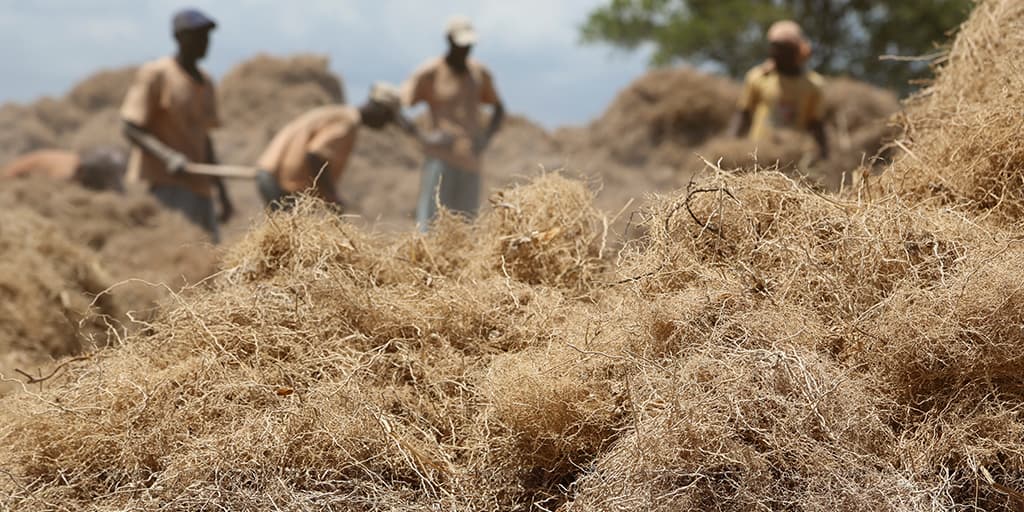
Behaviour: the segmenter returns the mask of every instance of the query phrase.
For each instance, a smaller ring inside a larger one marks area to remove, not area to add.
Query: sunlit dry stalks
[[[318,202],[305,199],[296,211],[272,215],[225,255],[223,271],[203,288],[183,295],[143,332],[71,366],[62,382],[0,402],[0,505],[18,510],[93,509],[607,510],[1014,510],[1024,489],[1024,362],[1021,358],[1024,250],[1013,222],[988,222],[1010,213],[1011,193],[986,211],[971,201],[945,210],[923,203],[912,187],[840,196],[820,192],[785,174],[761,169],[727,172],[713,159],[688,188],[646,202],[633,238],[619,250],[587,187],[553,174],[493,195],[493,210],[474,222],[443,214],[428,235],[366,233]],[[1010,0],[983,1],[950,58],[945,74],[962,77],[993,50],[1018,55],[1023,45],[1005,31],[1019,26],[1024,10]],[[918,109],[913,154],[940,170],[926,142],[957,125],[972,108],[970,90],[949,90],[941,78],[930,100],[958,111]],[[998,160],[1006,178],[1016,171],[1006,133],[956,139]],[[1013,65],[987,67],[992,83],[1012,83]],[[980,113],[1010,109],[998,102],[979,104]],[[964,166],[970,177],[984,166]]]

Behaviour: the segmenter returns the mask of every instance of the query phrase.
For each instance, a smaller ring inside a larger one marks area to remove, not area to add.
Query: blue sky
[[[42,95],[60,95],[80,79],[98,69],[137,63],[173,52],[168,19],[175,10],[188,5],[201,8],[220,22],[205,67],[219,77],[234,64],[259,52],[283,55],[308,51],[330,55],[332,68],[343,76],[350,100],[362,97],[373,80],[402,81],[420,62],[443,51],[443,26],[450,14],[468,14],[477,26],[481,40],[474,54],[492,68],[505,101],[512,112],[522,113],[550,127],[584,123],[600,114],[617,91],[646,69],[646,55],[623,53],[604,46],[579,46],[577,29],[591,9],[609,0],[304,0],[194,0],[185,3],[171,0],[0,0],[0,102],[31,100]]]

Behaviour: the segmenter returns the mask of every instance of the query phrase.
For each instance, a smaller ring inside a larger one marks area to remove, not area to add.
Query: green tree
[[[911,81],[927,76],[929,72],[927,61],[880,59],[884,56],[914,57],[932,55],[969,13],[973,0],[608,0],[608,4],[593,10],[581,30],[583,43],[608,43],[628,50],[651,44],[653,48],[652,65],[666,65],[682,60],[696,64],[713,64],[736,78],[765,58],[764,35],[769,25],[779,19],[789,18],[800,22],[816,49],[810,66],[826,74],[844,74],[903,91],[909,90]]]

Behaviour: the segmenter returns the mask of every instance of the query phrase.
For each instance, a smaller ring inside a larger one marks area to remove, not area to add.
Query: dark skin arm
[[[181,153],[169,147],[145,129],[125,120],[123,127],[123,132],[129,142],[141,148],[148,153],[163,162],[169,172],[174,173],[183,172],[188,161]]]
[[[828,160],[830,155],[828,141],[824,123],[821,121],[816,121],[811,124],[808,129],[817,143],[819,151],[819,158],[822,160]]]
[[[499,102],[494,105],[494,110],[487,131],[487,136],[489,140],[498,132],[503,124],[505,117],[505,108],[503,103]]]
[[[493,138],[501,128],[505,118],[505,110],[503,103],[499,102],[494,105],[492,115],[489,123],[483,135],[481,140],[476,141],[474,148],[479,155],[490,143]]]
[[[234,209],[233,204],[228,194],[226,186],[223,179],[219,177],[214,177],[213,179],[217,192],[221,207],[221,211],[218,219],[221,224],[226,223],[234,216]],[[208,163],[213,164],[218,164],[211,137],[207,137],[206,141],[207,147]]]
[[[123,127],[126,138],[132,143],[138,146],[161,161],[172,174],[186,171],[185,167],[188,163],[188,159],[179,152],[166,145],[146,130],[130,122],[125,121]],[[234,210],[233,205],[228,195],[226,187],[220,178],[215,178],[214,182],[221,205],[220,222],[225,223],[233,216]],[[217,163],[211,139],[207,138],[207,146],[210,157],[208,163]]]
[[[753,117],[751,111],[742,111],[737,114],[736,120],[734,122],[734,135],[739,138],[744,138],[748,135],[752,126],[752,121]]]

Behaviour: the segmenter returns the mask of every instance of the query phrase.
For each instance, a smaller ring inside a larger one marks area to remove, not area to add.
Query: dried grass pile
[[[27,209],[13,205],[0,214],[0,290],[0,372],[7,378],[15,377],[14,369],[31,370],[52,359],[78,354],[85,348],[107,344],[107,321],[122,321],[123,304],[101,293],[115,282],[91,250],[67,239],[62,228]],[[13,382],[0,381],[0,396],[16,387]]]
[[[630,433],[616,439],[572,489],[577,494],[567,510],[703,510],[707,509],[890,510],[997,510],[1019,506],[1024,475],[1021,374],[1024,364],[1019,352],[1021,248],[1014,233],[989,229],[955,213],[909,206],[897,197],[855,203],[811,192],[780,174],[735,175],[711,173],[680,196],[664,198],[653,207],[645,221],[647,237],[626,246],[618,283],[630,283],[645,309],[635,313],[646,332],[626,345],[625,355],[640,372],[630,380],[637,405]]]
[[[137,69],[133,67],[125,67],[116,69],[102,70],[93,74],[74,85],[64,98],[67,102],[87,112],[93,113],[109,109],[119,110],[129,87],[136,77]]]
[[[49,230],[54,231],[69,244],[88,252],[90,258],[96,260],[109,278],[104,288],[117,284],[113,294],[121,309],[132,312],[134,319],[144,320],[150,317],[154,307],[172,292],[199,282],[212,274],[216,269],[217,256],[206,234],[179,215],[163,208],[146,194],[136,191],[125,195],[87,190],[72,183],[56,183],[43,179],[9,181],[0,192],[0,199],[3,203],[46,219]],[[17,276],[16,266],[8,269]]]
[[[753,507],[854,510],[989,507],[1010,499],[981,475],[1012,489],[1024,474],[1018,413],[1020,363],[1011,349],[1020,322],[1016,295],[999,294],[1024,256],[1005,232],[983,230],[956,214],[909,207],[897,198],[857,202],[816,194],[775,172],[738,175],[711,171],[686,192],[656,200],[643,219],[645,236],[613,254],[605,250],[606,223],[583,184],[552,175],[493,196],[494,207],[475,224],[444,216],[431,236],[366,233],[312,200],[294,212],[272,216],[225,257],[224,269],[209,291],[184,298],[142,333],[75,366],[68,380],[36,394],[24,393],[0,402],[0,441],[11,446],[0,462],[14,477],[0,482],[9,506],[32,511],[61,503],[71,507],[188,509],[202,506],[427,510],[435,506],[470,510],[545,509],[749,510]]]
[[[835,77],[828,80],[825,92],[825,120],[838,132],[837,136],[841,138],[846,134],[855,138],[855,134],[864,130],[877,130],[885,126],[890,117],[901,109],[900,101],[894,93],[847,77]]]
[[[890,118],[901,109],[894,93],[852,79],[841,77],[827,79],[825,91],[825,122],[830,141],[831,158],[826,161],[816,161],[817,149],[810,136],[802,133],[780,131],[772,139],[758,142],[733,137],[729,131],[735,116],[741,85],[719,76],[703,73],[690,68],[652,70],[622,91],[604,114],[588,127],[563,129],[555,134],[569,165],[597,169],[612,191],[627,187],[642,174],[646,190],[668,190],[683,186],[692,174],[704,169],[705,159],[727,169],[777,168],[795,176],[806,176],[825,189],[838,190],[846,174],[863,165],[870,169],[886,164],[890,157],[885,147],[898,133],[890,124]]]
[[[663,152],[663,161],[680,163],[684,168],[696,171],[702,169],[706,160],[726,169],[776,168],[794,176],[805,177],[825,189],[835,191],[845,182],[849,184],[849,175],[857,168],[877,169],[891,160],[891,153],[887,147],[899,134],[891,119],[900,109],[899,101],[892,92],[848,78],[828,78],[825,89],[825,121],[830,147],[830,159],[823,161],[817,161],[817,147],[807,134],[781,131],[770,140],[757,143],[725,136],[714,137],[699,147],[683,151],[679,149]]]
[[[725,131],[733,117],[740,87],[726,78],[710,75],[691,68],[657,69],[642,76],[620,92],[602,116],[588,127],[587,144],[593,148],[603,148],[613,158],[627,165],[643,166],[649,159],[656,158],[660,149],[674,147],[692,148]]]
[[[254,163],[277,130],[296,117],[312,108],[332,103],[342,103],[346,100],[343,85],[340,77],[330,71],[328,59],[324,56],[303,54],[285,57],[260,54],[237,65],[227,72],[218,85],[220,114],[226,126],[215,133],[219,157],[224,161],[248,164]]]
[[[904,125],[907,151],[887,174],[885,185],[914,200],[963,207],[990,217],[997,222],[1016,222],[1024,213],[1024,193],[1021,186],[1024,175],[1024,149],[1020,135],[1024,125],[1019,106],[1024,102],[1024,78],[1018,70],[1024,55],[1024,3],[987,1],[979,4],[974,15],[962,29],[947,56],[938,63],[938,75],[933,85],[911,100]]]
[[[61,148],[84,150],[103,145],[124,145],[117,114],[121,101],[135,74],[135,68],[128,68],[100,71],[79,83],[67,94],[60,98],[44,98],[29,105],[7,104],[0,106],[0,162],[4,162],[16,156],[36,149]]]
[[[216,492],[228,503],[267,507],[299,500],[368,509],[445,500],[458,505],[508,504],[535,490],[543,475],[498,452],[511,443],[549,442],[593,417],[590,408],[610,408],[597,398],[560,422],[552,420],[538,440],[526,435],[539,433],[505,396],[484,404],[475,387],[498,390],[513,384],[509,376],[491,369],[488,361],[512,351],[558,349],[564,369],[574,372],[573,356],[560,348],[561,304],[573,303],[593,265],[575,237],[600,238],[600,219],[581,219],[580,204],[544,205],[552,197],[589,199],[582,185],[551,176],[544,183],[509,192],[508,203],[533,209],[528,215],[513,212],[485,220],[497,243],[513,233],[520,240],[542,229],[572,234],[573,238],[554,235],[519,248],[515,261],[542,260],[555,278],[550,287],[526,284],[535,276],[506,274],[493,245],[452,247],[446,243],[481,228],[448,218],[435,237],[388,240],[363,233],[311,202],[297,213],[275,216],[226,257],[228,267],[211,293],[199,294],[152,325],[151,333],[99,354],[77,371],[71,388],[53,389],[72,410],[96,398],[101,387],[112,401],[98,408],[38,422],[4,422],[3,434],[26,440],[46,436],[48,449],[33,453],[5,451],[4,467],[26,467],[30,490],[11,488],[5,505],[31,508],[55,502],[103,505],[98,496],[132,482],[149,481],[152,500],[115,492],[106,503],[145,507],[160,502],[179,508],[195,507]],[[433,252],[438,249],[490,255],[491,261],[443,267],[436,261],[457,255]],[[30,416],[51,414],[29,395],[3,403]],[[569,464],[563,452],[555,448],[536,459],[560,468]],[[73,484],[45,489],[37,485],[59,472]],[[542,395],[553,403],[535,405],[555,410],[571,396]],[[537,352],[534,363],[544,369],[553,359]],[[234,482],[216,491],[211,486],[224,477]],[[127,427],[139,437],[112,433]],[[491,415],[489,426],[473,419]],[[266,413],[278,418],[264,424]]]
[[[1024,294],[1018,273],[1024,261],[1019,232],[969,214],[871,190],[843,197],[816,191],[779,172],[726,172],[709,165],[684,191],[656,197],[632,220],[640,236],[610,251],[606,216],[593,207],[593,190],[553,173],[492,195],[490,209],[475,223],[444,215],[429,235],[381,234],[362,229],[312,199],[268,219],[230,250],[210,288],[181,298],[142,332],[71,366],[65,381],[0,401],[0,506],[22,510],[97,509],[596,510],[1019,510],[1024,504],[1024,361],[1019,354]],[[988,0],[974,17],[997,16],[992,26],[972,18],[962,39],[981,27],[1013,27],[1013,0]]]
[[[986,240],[968,219],[910,209],[895,197],[864,203],[844,201],[810,191],[779,172],[742,176],[715,173],[694,182],[686,195],[668,199],[654,206],[646,224],[649,244],[638,247],[627,276],[636,276],[640,283],[653,291],[665,292],[702,283],[712,275],[730,275],[749,289],[794,304],[811,307],[828,316],[851,320],[888,295],[903,281],[912,277],[918,285],[929,286],[957,268],[968,246]]]

